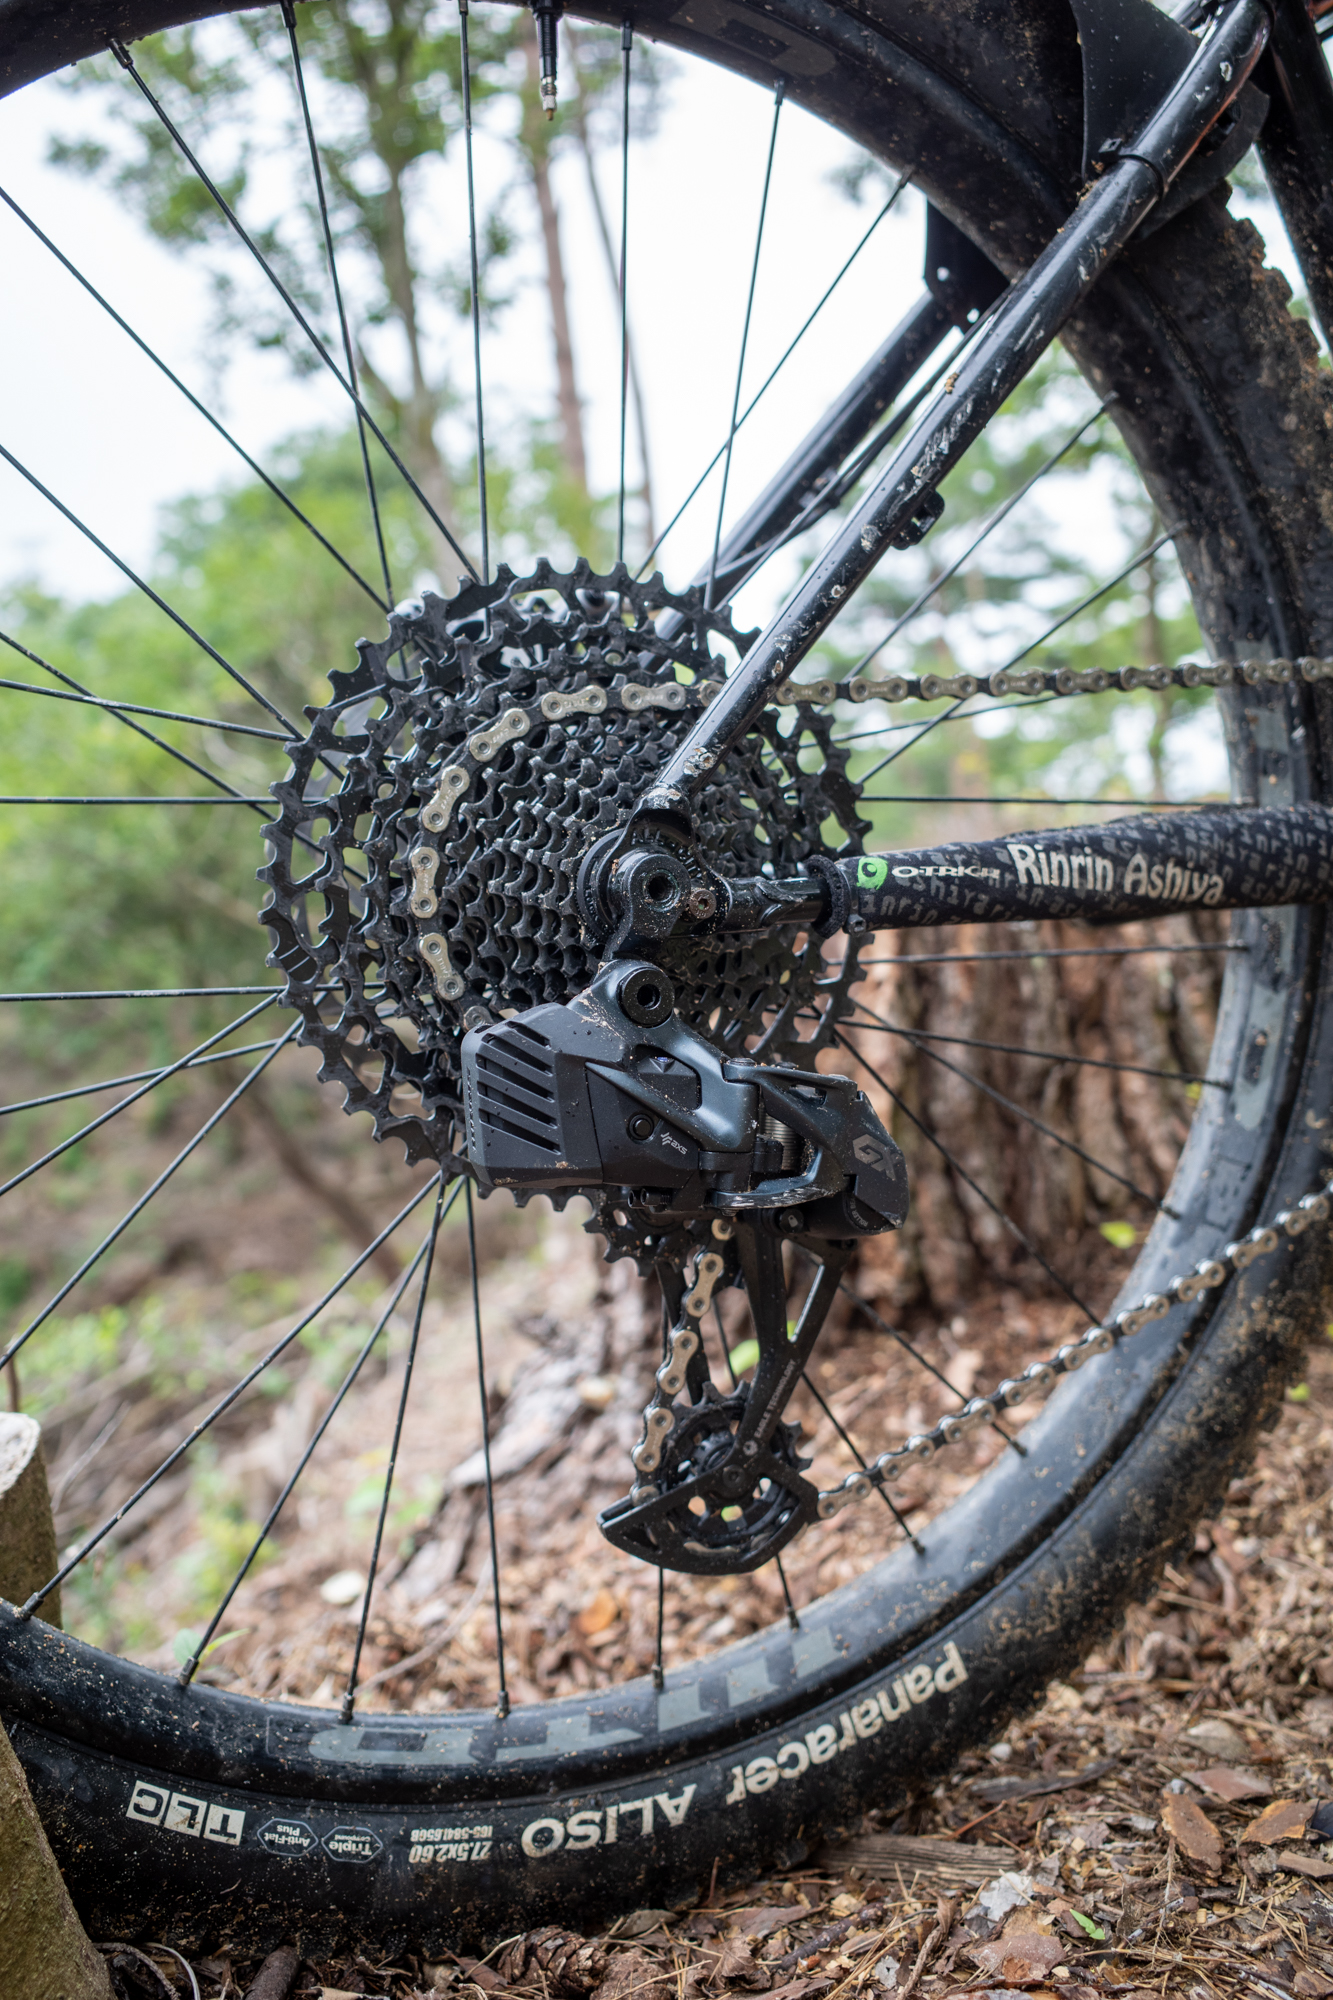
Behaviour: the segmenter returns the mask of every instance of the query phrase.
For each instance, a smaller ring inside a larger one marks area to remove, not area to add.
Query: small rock
[[[345,1607],[356,1601],[364,1592],[366,1585],[366,1576],[358,1570],[346,1569],[331,1575],[319,1587],[320,1598],[327,1604],[338,1607]]]
[[[1206,1719],[1192,1726],[1184,1732],[1186,1740],[1208,1756],[1226,1763],[1245,1762],[1251,1754],[1247,1744],[1236,1728],[1219,1717]]]
[[[975,1907],[984,1913],[991,1924],[999,1923],[1012,1910],[1030,1904],[1035,1881],[1030,1873],[1006,1870],[979,1891]]]

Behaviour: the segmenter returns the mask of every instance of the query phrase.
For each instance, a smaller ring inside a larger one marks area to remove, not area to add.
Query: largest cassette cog
[[[640,584],[623,567],[600,577],[584,561],[562,574],[543,561],[525,578],[502,567],[491,585],[468,584],[450,601],[429,593],[394,610],[386,640],[360,643],[356,669],[331,672],[332,701],[308,710],[309,735],[288,745],[292,769],[273,789],[279,812],[267,831],[271,962],[285,973],[284,1001],[304,1017],[299,1039],[322,1052],[321,1078],[342,1085],[347,1110],[369,1112],[378,1138],[398,1135],[412,1160],[432,1157],[461,1167],[460,1043],[467,1028],[543,1002],[565,1002],[591,980],[599,950],[580,922],[575,879],[589,845],[619,825],[749,642],[697,589],[673,596],[656,576]],[[857,852],[868,828],[827,717],[773,709],[728,756],[698,800],[700,855],[718,877],[797,873],[812,857]],[[702,921],[662,948],[683,1018],[719,1045],[807,1063],[847,1009],[855,951],[829,969],[818,938],[792,927],[759,938],[711,939]],[[667,638],[653,619],[674,612]]]

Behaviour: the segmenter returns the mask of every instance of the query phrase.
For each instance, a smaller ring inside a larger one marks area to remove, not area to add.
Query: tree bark
[[[59,1562],[39,1424],[28,1415],[0,1413],[0,1596],[19,1605],[52,1577]],[[60,1594],[56,1589],[44,1601],[40,1616],[49,1624],[62,1625]]]
[[[579,86],[573,109],[573,122],[584,164],[591,203],[613,290],[619,300],[621,288],[621,274],[596,174],[595,161],[587,119],[582,76],[579,66],[580,42],[573,25],[566,23],[566,37],[574,55],[574,67]],[[650,550],[656,545],[655,516],[646,414],[635,344],[627,318],[625,343],[629,393],[634,408],[640,455],[641,483],[639,490],[645,512],[645,543]]]
[[[73,1907],[29,1793],[23,1772],[4,1728],[0,1726],[0,1991],[14,2000],[115,2000],[105,1962],[86,1936]]]
[[[1184,1079],[1206,1073],[1224,960],[1217,954],[965,961],[968,953],[1086,946],[1090,935],[1074,926],[1047,924],[1035,935],[1026,927],[961,928],[943,948],[960,955],[956,964],[913,964],[914,958],[941,950],[939,933],[883,934],[862,992],[867,1008],[898,1033],[867,1025],[842,1030],[858,1061],[841,1049],[830,1064],[855,1076],[907,1157],[912,1208],[902,1231],[865,1241],[858,1253],[863,1287],[894,1311],[920,1306],[942,1315],[960,1309],[980,1284],[1005,1284],[1036,1294],[1060,1290],[1041,1258],[1078,1291],[1086,1231],[1123,1219],[1145,1228],[1167,1187],[1188,1130],[1198,1087]],[[1226,920],[1200,913],[1159,923],[1096,931],[1097,946],[1218,942]],[[1051,1061],[973,1045],[983,1042],[1042,1052]],[[955,1040],[912,1041],[913,1030]]]

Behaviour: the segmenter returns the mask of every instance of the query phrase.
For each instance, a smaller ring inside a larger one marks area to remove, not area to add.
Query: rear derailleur
[[[825,1320],[856,1239],[900,1226],[908,1210],[905,1162],[864,1095],[849,1079],[726,1055],[677,1017],[669,978],[650,961],[617,959],[568,1004],[539,1006],[467,1034],[462,1051],[467,1150],[481,1188],[605,1195],[654,1244],[672,1325],[633,1461],[634,1489],[599,1516],[601,1530],[614,1545],[663,1568],[706,1574],[747,1572],[768,1561],[817,1515],[818,1496],[798,1451],[799,1428],[782,1418]],[[759,1355],[752,1378],[724,1396],[715,1388],[704,1356],[701,1323],[718,1290],[734,1283],[745,1289]],[[787,1327],[783,1239],[806,1251],[817,1271],[793,1330]]]

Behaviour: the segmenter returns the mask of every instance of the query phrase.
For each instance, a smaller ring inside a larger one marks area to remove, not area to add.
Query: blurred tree
[[[461,40],[434,0],[327,0],[300,13],[298,29],[357,370],[377,414],[436,511],[450,523],[469,518],[470,395],[454,381],[448,358],[449,328],[472,311],[467,256],[440,254],[423,219],[441,188],[435,170],[453,156],[462,132]],[[167,31],[136,46],[134,61],[339,365],[341,346],[307,144],[294,91],[287,29],[277,9]],[[591,163],[600,97],[619,94],[618,36],[585,28],[560,115],[549,125],[538,104],[533,22],[525,9],[474,12],[470,28],[473,115],[512,148],[537,221],[555,360],[556,453],[539,413],[503,411],[514,436],[499,440],[515,463],[527,458],[525,488],[548,487],[539,512],[559,526],[567,543],[598,556],[553,161],[571,136]],[[248,262],[229,224],[159,120],[107,56],[79,64],[69,87],[96,103],[95,130],[51,141],[52,162],[102,179],[122,195],[160,241],[206,252],[216,301],[209,347],[224,356],[239,338],[281,349],[296,370],[310,373],[322,363],[272,286]],[[523,242],[511,184],[478,217],[481,311],[493,323],[514,299],[515,257]],[[636,85],[635,131],[650,130],[662,69],[645,54]],[[448,579],[457,563],[441,536],[427,544],[435,574]]]

